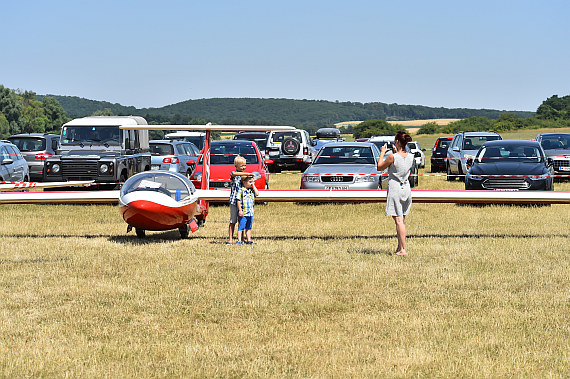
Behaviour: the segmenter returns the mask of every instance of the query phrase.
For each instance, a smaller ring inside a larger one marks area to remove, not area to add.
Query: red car
[[[210,188],[230,188],[230,173],[235,170],[234,159],[238,154],[245,158],[247,163],[245,172],[259,173],[260,177],[255,182],[256,188],[261,189],[269,189],[266,164],[269,162],[264,161],[255,143],[251,141],[233,140],[226,141],[212,141],[210,152]],[[193,183],[196,188],[200,188],[202,175],[203,166],[202,155],[196,168],[191,177]]]

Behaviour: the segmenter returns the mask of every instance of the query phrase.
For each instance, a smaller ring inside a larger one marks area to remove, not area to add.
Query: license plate
[[[151,165],[151,170],[159,170],[160,166],[161,165]]]
[[[349,187],[347,186],[325,186],[325,190],[348,190]]]
[[[519,191],[519,189],[495,189],[495,191],[502,191],[506,192]]]
[[[562,171],[570,171],[570,167],[560,167],[559,170]]]

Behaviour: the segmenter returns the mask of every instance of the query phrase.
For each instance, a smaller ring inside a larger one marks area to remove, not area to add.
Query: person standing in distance
[[[395,255],[407,255],[406,248],[406,232],[405,217],[409,214],[412,201],[411,190],[408,178],[411,173],[412,166],[414,161],[414,155],[406,152],[405,145],[413,139],[404,131],[398,131],[395,136],[395,150],[393,154],[389,155],[384,159],[388,145],[384,145],[381,149],[377,168],[379,172],[388,168],[388,183],[385,216],[392,216],[395,222],[398,244]]]

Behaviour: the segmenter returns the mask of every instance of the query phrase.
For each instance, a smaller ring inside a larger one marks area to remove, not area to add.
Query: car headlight
[[[198,173],[196,173],[194,177],[195,177],[195,180],[200,181],[202,180],[202,173],[200,172]]]
[[[375,177],[372,175],[357,175],[356,174],[354,183],[372,182],[374,182],[375,181]]]
[[[473,180],[480,181],[484,179],[484,176],[479,175],[467,174],[467,178],[470,180]]]
[[[51,166],[51,171],[54,175],[55,174],[59,173],[61,168],[59,164],[56,163]]]
[[[100,173],[103,174],[107,173],[109,168],[107,164],[101,164],[99,168]]]
[[[545,174],[533,176],[529,176],[530,179],[533,180],[543,180],[547,179],[550,175],[549,173],[545,173]]]
[[[312,175],[308,174],[310,175],[303,175],[301,179],[302,182],[319,182],[319,176],[317,175]]]

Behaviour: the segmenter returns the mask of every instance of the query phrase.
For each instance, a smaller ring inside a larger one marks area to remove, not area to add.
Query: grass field
[[[5,377],[348,377],[568,377],[570,364],[570,207],[563,205],[544,207],[490,206],[482,207],[414,204],[408,221],[408,257],[391,255],[396,246],[394,221],[384,215],[384,204],[305,205],[276,203],[256,206],[253,235],[257,245],[244,247],[226,246],[228,207],[212,206],[206,225],[188,240],[178,240],[178,232],[150,233],[144,241],[125,233],[126,228],[115,206],[0,206],[0,292],[0,376]],[[460,182],[446,182],[444,177],[421,177],[419,189],[463,188]],[[271,177],[270,188],[299,188],[299,175],[278,175]],[[556,182],[555,190],[570,190],[570,182]]]

